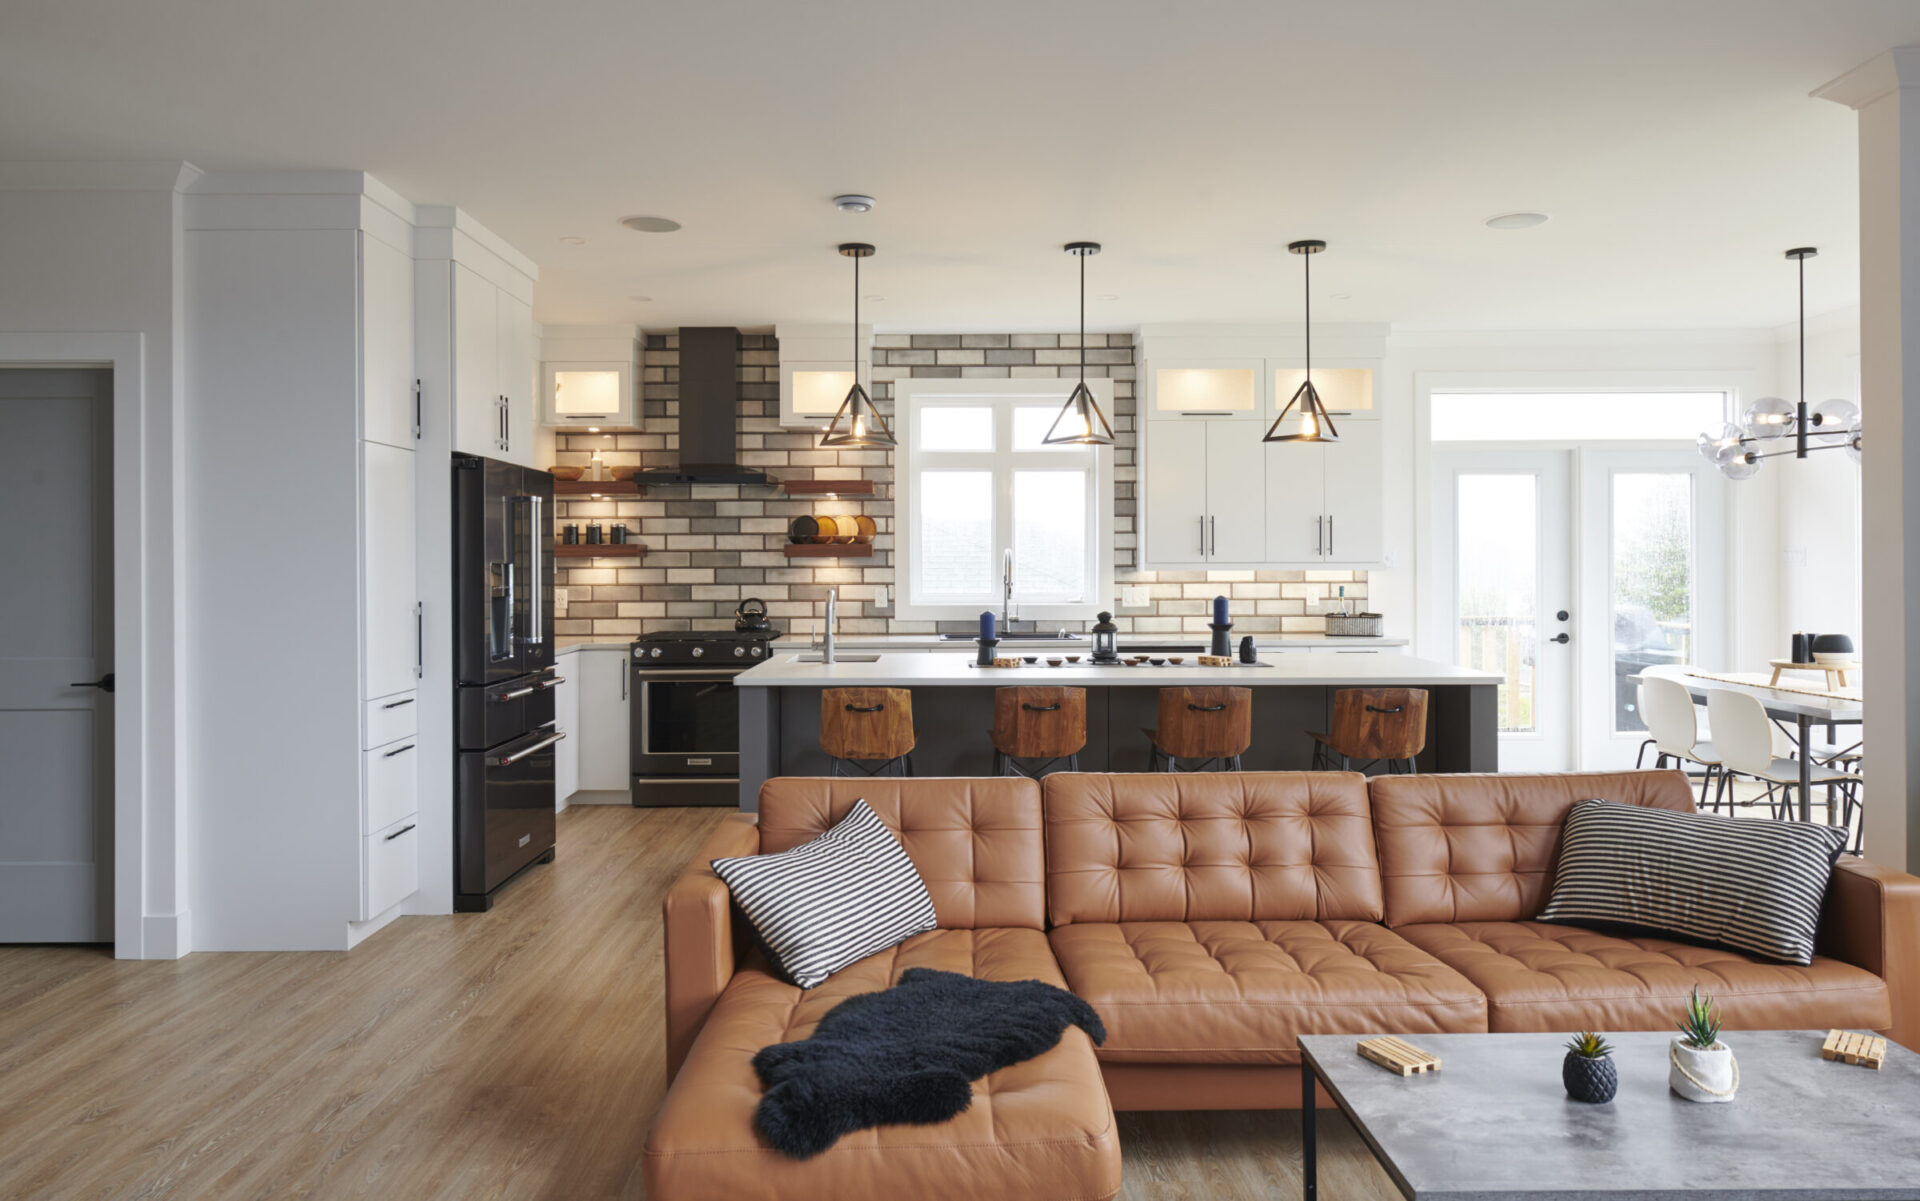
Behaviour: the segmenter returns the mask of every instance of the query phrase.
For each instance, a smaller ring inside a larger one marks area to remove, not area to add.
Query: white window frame
[[[1114,519],[1113,452],[1111,447],[1060,448],[1017,452],[1010,446],[1011,411],[1022,402],[1061,408],[1079,378],[1055,379],[902,379],[894,382],[896,433],[896,521],[895,525],[896,613],[901,620],[963,620],[975,618],[984,609],[1000,610],[999,562],[1012,539],[1012,484],[1014,470],[1090,465],[1088,502],[1092,595],[1080,603],[1024,603],[1019,595],[1020,569],[1015,562],[1013,618],[1032,621],[1085,620],[1112,606]],[[995,476],[995,499],[992,595],[959,602],[922,603],[916,600],[914,553],[917,478],[920,471],[943,467],[990,467]],[[932,405],[995,407],[996,449],[976,452],[929,452],[920,450],[915,426],[919,409]],[[1114,414],[1111,379],[1093,378],[1086,381],[1103,413]]]

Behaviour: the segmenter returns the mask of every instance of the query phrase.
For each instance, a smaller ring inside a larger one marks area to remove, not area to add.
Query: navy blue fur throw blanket
[[[775,1149],[800,1160],[827,1150],[842,1134],[883,1124],[938,1124],[961,1113],[970,1106],[972,1081],[1056,1047],[1068,1025],[1080,1026],[1097,1044],[1104,1042],[1105,1029],[1093,1008],[1074,994],[1036,980],[999,983],[927,968],[911,968],[888,990],[852,996],[830,1010],[807,1040],[765,1046],[751,1061],[765,1091],[755,1113],[755,1128]]]

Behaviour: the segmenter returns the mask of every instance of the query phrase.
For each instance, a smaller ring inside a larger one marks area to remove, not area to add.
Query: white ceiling
[[[1075,264],[1058,246],[1085,237],[1108,245],[1088,266],[1095,328],[1164,321],[1251,322],[1298,318],[1300,265],[1283,244],[1317,236],[1331,247],[1315,264],[1316,316],[1437,328],[1753,326],[1789,321],[1794,309],[1789,245],[1819,244],[1807,281],[1812,312],[1853,304],[1857,271],[1854,115],[1807,92],[1886,48],[1920,41],[1915,0],[1356,0],[1343,4],[1269,0],[982,0],[934,5],[903,0],[541,0],[491,0],[7,0],[0,8],[0,159],[186,158],[208,169],[259,166],[367,169],[417,201],[459,203],[541,264],[537,317],[548,322],[631,321],[649,325],[845,320],[852,287],[837,241],[870,240],[868,316],[882,329],[1053,329],[1071,325]],[[1482,219],[1521,207],[1553,214],[1543,228],[1496,234]],[[681,233],[643,236],[614,225],[630,213],[666,214],[685,223]],[[828,200],[839,191],[870,191],[881,205],[863,218],[838,214]]]

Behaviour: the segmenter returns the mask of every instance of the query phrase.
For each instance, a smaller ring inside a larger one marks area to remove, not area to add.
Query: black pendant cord
[[[1304,293],[1305,381],[1310,386],[1311,380],[1311,262],[1313,255],[1309,253],[1302,256],[1305,271],[1303,289]]]
[[[1808,451],[1809,431],[1809,415],[1806,402],[1805,333],[1805,256],[1797,258],[1799,273],[1799,391],[1796,412],[1796,458],[1804,459]]]
[[[854,292],[852,341],[853,355],[852,365],[855,373],[855,387],[859,387],[859,350],[860,346],[859,327],[860,283],[860,256],[854,256],[853,260],[855,265],[854,280]]]
[[[1080,266],[1079,297],[1079,333],[1080,387],[1084,390],[1086,377],[1085,334],[1085,274],[1087,254],[1078,255]]]

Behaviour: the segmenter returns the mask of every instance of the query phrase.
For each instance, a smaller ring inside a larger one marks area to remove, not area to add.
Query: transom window
[[[1112,573],[1111,450],[1080,446],[1048,446],[1042,441],[1075,381],[913,379],[895,382],[900,463],[896,549],[901,616],[910,619],[962,619],[1001,606],[1004,557],[1012,550],[1014,618],[1031,620],[1079,620],[1109,606]],[[1101,407],[1112,412],[1111,381],[1088,380]]]
[[[1681,441],[1691,444],[1702,431],[1716,431],[1729,417],[1729,398],[1725,391],[1592,391],[1486,392],[1434,392],[1431,397],[1430,428],[1433,442]]]

